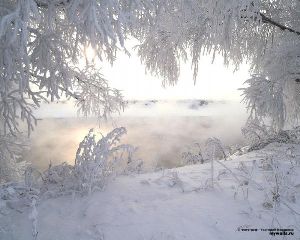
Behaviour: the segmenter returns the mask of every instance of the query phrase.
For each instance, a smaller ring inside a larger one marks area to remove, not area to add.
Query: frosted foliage
[[[125,102],[123,101],[121,93],[117,90],[109,87],[107,81],[103,78],[101,74],[95,70],[86,71],[84,75],[89,77],[89,79],[93,79],[93,83],[89,83],[80,80],[77,85],[81,90],[81,93],[78,95],[77,100],[78,112],[83,114],[84,116],[88,116],[95,113],[98,118],[105,118],[109,116],[113,112],[120,112],[125,106]],[[99,86],[103,86],[100,89]]]
[[[120,143],[120,138],[126,133],[126,129],[122,127],[115,129],[99,139],[92,129],[88,133],[79,145],[76,155],[75,164],[71,165],[65,163],[55,166],[49,165],[49,167],[46,171],[42,173],[31,167],[27,167],[25,174],[25,182],[27,187],[32,187],[40,189],[42,198],[55,197],[68,194],[89,194],[97,190],[103,189],[108,181],[113,177],[122,174],[127,174],[131,172],[140,172],[142,167],[142,161],[134,158],[135,148],[131,145]]]
[[[266,78],[260,75],[253,75],[251,79],[247,80],[246,83],[250,85],[242,90],[245,92],[243,93],[244,97],[243,101],[246,103],[247,107],[250,112],[251,116],[257,119],[260,118],[264,118],[270,116],[273,122],[273,125],[279,129],[282,129],[286,116],[286,111],[284,101],[283,89],[281,85]]]
[[[220,159],[224,158],[226,161],[226,157],[227,157],[224,149],[225,149],[220,139],[213,137],[212,138],[208,138],[205,143],[205,152],[208,159],[212,160],[216,159]]]
[[[75,167],[75,175],[80,184],[79,183],[79,187],[81,191],[86,191],[90,192],[97,188],[102,188],[106,182],[108,176],[112,176],[112,173],[117,173],[120,169],[122,165],[126,167],[126,166],[130,159],[134,150],[134,149],[131,145],[123,144],[118,144],[122,135],[126,134],[126,129],[121,127],[115,129],[104,137],[97,141],[94,136],[92,129],[89,133],[80,144],[76,154]],[[128,161],[124,164],[123,159],[127,157]]]
[[[37,121],[32,111],[40,106],[41,101],[55,101],[63,97],[72,97],[76,99],[79,112],[86,116],[93,115],[99,118],[106,118],[112,113],[121,111],[124,106],[124,100],[119,90],[111,88],[99,72],[88,66],[78,68],[80,59],[85,57],[83,49],[89,46],[93,48],[100,60],[106,60],[112,63],[116,57],[116,50],[124,48],[124,41],[127,35],[134,31],[137,34],[142,31],[142,27],[137,28],[137,22],[149,25],[151,4],[146,0],[106,0],[102,1],[94,0],[1,0],[0,5],[0,141],[8,140],[6,136],[16,136],[20,130],[19,124],[21,120],[26,122],[28,135],[32,131]],[[1,166],[3,159],[1,155]]]
[[[275,128],[281,129],[287,120],[294,120],[298,118],[299,110],[299,81],[300,3],[296,0],[290,0],[286,1],[280,0],[271,1],[267,0],[245,1],[236,0],[224,1],[217,0],[207,1],[202,0],[198,1],[193,0],[171,1],[156,1],[156,13],[155,20],[147,33],[139,36],[141,43],[138,47],[138,53],[146,66],[146,70],[163,78],[163,84],[176,85],[180,72],[180,64],[188,59],[192,59],[192,66],[194,70],[194,81],[197,76],[199,60],[201,55],[211,54],[214,60],[215,54],[223,55],[225,65],[233,64],[237,69],[241,63],[248,62],[251,67],[252,78],[247,81],[249,87],[243,89],[246,102],[252,116],[264,120],[270,117]]]
[[[99,1],[67,0],[58,1],[42,0],[5,0],[0,2],[0,42],[1,46],[0,57],[0,99],[1,131],[13,133],[18,131],[18,119],[26,120],[29,133],[32,129],[36,120],[31,112],[34,107],[39,107],[39,103],[44,100],[52,101],[60,99],[62,95],[71,96],[82,102],[89,98],[96,98],[92,101],[86,100],[83,113],[104,116],[112,112],[121,110],[123,106],[123,98],[118,90],[109,88],[106,81],[102,81],[90,68],[82,70],[74,67],[80,59],[84,57],[83,48],[89,46],[93,48],[101,60],[107,60],[112,63],[116,56],[116,51],[124,46],[124,41],[127,35],[132,32],[137,20],[144,22],[149,22],[150,3],[142,0],[126,0],[122,1],[114,0]],[[95,89],[94,94],[87,90],[87,86],[91,86]],[[101,101],[95,97],[99,93],[102,97]],[[98,110],[106,105],[105,110]],[[141,31],[136,29],[136,33]]]
[[[141,38],[142,43],[139,47],[139,54],[142,60],[146,65],[147,70],[163,77],[166,83],[175,84],[178,78],[180,70],[180,59],[185,60],[191,54],[193,64],[195,77],[198,69],[198,62],[201,54],[218,53],[223,55],[225,64],[228,64],[230,60],[237,66],[245,59],[250,58],[253,54],[253,43],[264,41],[265,37],[269,35],[269,30],[262,25],[259,13],[260,2],[256,1],[241,1],[237,0],[223,1],[214,0],[212,1],[197,1],[185,0],[181,1],[157,1],[157,13],[156,20],[149,32]],[[259,30],[254,28],[258,26]],[[258,31],[261,34],[257,35]]]
[[[182,153],[182,164],[185,165],[193,164],[204,163],[204,159],[202,154],[201,151],[199,144],[198,145],[199,147],[198,152],[194,153],[190,148],[189,151],[187,151]]]
[[[300,36],[290,33],[285,33],[272,48],[267,51],[262,61],[260,66],[258,66],[260,73],[252,75],[252,78],[245,82],[250,85],[244,89],[245,100],[252,114],[262,117],[271,117],[275,126],[280,129],[284,126],[285,121],[289,120],[293,121],[298,120],[300,111],[299,107],[300,99],[300,39],[299,41]]]
[[[0,5],[0,40],[1,44],[0,59],[1,76],[0,81],[1,87],[0,104],[2,131],[11,133],[18,130],[17,122],[19,118],[26,120],[29,133],[36,122],[31,109],[39,106],[39,102],[46,99],[52,101],[59,99],[62,94],[79,99],[81,111],[85,114],[93,114],[105,116],[111,112],[122,110],[123,104],[121,94],[117,89],[109,89],[106,81],[98,81],[101,77],[94,78],[90,68],[82,70],[73,67],[84,54],[82,50],[90,45],[101,60],[107,60],[112,63],[116,57],[117,50],[123,48],[127,37],[135,37],[141,42],[137,47],[139,56],[149,72],[161,76],[164,84],[176,84],[180,73],[180,63],[191,58],[195,80],[197,75],[199,60],[202,54],[222,54],[226,65],[232,63],[237,67],[246,60],[251,64],[255,79],[267,79],[279,86],[275,93],[286,95],[289,99],[276,98],[280,103],[274,105],[274,100],[267,96],[265,104],[270,106],[255,105],[253,109],[258,115],[267,109],[272,111],[264,113],[270,117],[275,117],[274,106],[279,106],[280,117],[273,121],[279,126],[291,115],[293,119],[299,104],[295,101],[298,97],[292,83],[298,76],[299,56],[299,1],[295,0],[243,0],[230,0],[226,1],[216,0],[207,1],[203,0],[92,0],[88,1],[78,0],[3,0]],[[103,96],[99,101],[86,87],[92,85],[98,88],[96,92]],[[250,102],[255,101],[251,95],[247,94],[245,99]],[[286,108],[288,101],[293,103],[291,109]],[[90,96],[79,98],[87,92]],[[112,97],[103,98],[108,92]],[[284,109],[293,114],[284,114]],[[108,102],[109,107],[102,108]]]
[[[242,129],[242,133],[248,142],[248,143],[253,144],[260,142],[263,140],[269,138],[267,137],[271,137],[270,135],[272,131],[271,129],[264,125],[263,125],[256,119],[251,120],[249,119],[246,124]]]

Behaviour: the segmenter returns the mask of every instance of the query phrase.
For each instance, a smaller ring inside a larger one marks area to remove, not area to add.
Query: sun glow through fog
[[[96,58],[96,53],[94,49],[93,49],[91,45],[89,45],[83,48],[85,49],[83,50],[86,63],[94,63]]]

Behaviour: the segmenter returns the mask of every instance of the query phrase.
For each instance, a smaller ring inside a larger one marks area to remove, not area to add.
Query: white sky
[[[129,57],[123,53],[119,53],[113,66],[106,64],[102,65],[101,71],[112,87],[123,90],[123,95],[128,99],[190,99],[227,100],[241,100],[241,92],[236,89],[243,87],[243,82],[249,78],[248,67],[247,65],[242,65],[239,70],[233,73],[233,67],[227,69],[223,64],[223,59],[218,56],[212,65],[210,56],[203,56],[200,62],[198,75],[196,85],[194,85],[193,76],[193,72],[189,63],[183,64],[181,67],[181,75],[178,83],[176,86],[163,88],[161,84],[162,79],[151,75],[150,73],[145,74],[145,67],[140,62],[139,57],[133,54]]]

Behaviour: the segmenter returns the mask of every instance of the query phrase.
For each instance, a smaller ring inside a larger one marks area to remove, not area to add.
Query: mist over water
[[[31,137],[31,149],[25,153],[25,159],[32,162],[33,165],[42,170],[46,169],[51,161],[53,165],[59,164],[63,162],[73,164],[78,145],[91,128],[94,128],[96,132],[100,132],[106,134],[116,127],[125,127],[127,130],[127,135],[122,138],[122,143],[129,143],[139,148],[134,156],[143,160],[146,169],[152,169],[158,166],[169,168],[179,166],[181,162],[181,153],[187,149],[191,145],[197,142],[201,144],[209,137],[217,137],[226,145],[242,144],[243,140],[240,129],[244,124],[247,116],[244,109],[244,106],[236,102],[210,102],[206,105],[194,100],[184,101],[159,101],[139,101],[129,105],[129,106],[121,116],[114,116],[113,121],[98,123],[94,118],[76,118],[72,115],[65,115],[69,110],[65,111],[61,105],[61,112],[57,111],[58,117],[50,118],[43,112],[38,113],[42,119],[38,123],[38,125]]]

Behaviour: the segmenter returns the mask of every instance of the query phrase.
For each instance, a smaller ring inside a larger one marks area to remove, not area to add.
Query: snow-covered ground
[[[7,187],[2,187],[0,205],[0,239],[10,240],[15,239],[27,240],[32,239],[32,224],[37,227],[38,234],[36,239],[46,240],[174,240],[186,239],[190,240],[239,239],[284,239],[282,236],[272,236],[264,229],[277,228],[294,230],[294,235],[287,235],[286,239],[300,239],[299,229],[300,225],[300,146],[294,144],[272,143],[263,149],[238,156],[233,156],[227,161],[214,161],[214,188],[211,187],[211,163],[207,163],[160,171],[152,173],[136,174],[119,176],[109,182],[104,190],[92,193],[91,195],[82,197],[71,195],[41,201],[37,206],[37,218],[33,217],[36,213],[34,209],[14,204],[10,198],[13,194],[14,189]],[[245,231],[245,229],[257,229],[257,231]]]

